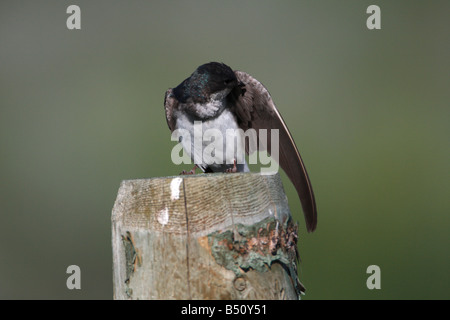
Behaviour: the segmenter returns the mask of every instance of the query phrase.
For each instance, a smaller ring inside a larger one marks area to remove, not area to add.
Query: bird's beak
[[[239,81],[237,85],[237,88],[238,86],[240,93],[238,93],[242,96],[244,96],[244,95],[246,91],[245,84],[243,82]]]

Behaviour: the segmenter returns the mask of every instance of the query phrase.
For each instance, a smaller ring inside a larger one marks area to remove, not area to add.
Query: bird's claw
[[[193,169],[188,172],[185,170],[184,170],[179,174],[182,175],[191,175],[196,174],[196,170],[198,167],[196,164]]]
[[[236,173],[237,171],[237,163],[235,158],[233,165],[233,168],[226,169],[226,171],[224,172],[229,173]]]

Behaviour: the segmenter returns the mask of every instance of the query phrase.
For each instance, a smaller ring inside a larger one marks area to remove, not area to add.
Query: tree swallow
[[[225,137],[228,129],[256,130],[259,145],[270,153],[272,149],[271,133],[267,135],[266,146],[261,136],[261,129],[271,130],[277,128],[279,136],[279,163],[295,187],[301,202],[305,217],[308,232],[315,231],[317,224],[317,210],[313,190],[304,164],[293,139],[285,123],[275,105],[267,89],[257,80],[247,73],[240,71],[234,71],[228,66],[222,63],[212,62],[200,66],[186,79],[176,87],[166,91],[164,104],[167,122],[171,131],[179,129],[187,130],[193,138],[195,123],[201,123],[202,129],[218,129]],[[187,142],[182,138],[181,143],[185,150],[193,150],[188,152],[195,164],[204,172],[249,172],[246,162],[236,164],[236,153],[223,155],[223,161],[216,163],[195,162],[195,154],[202,153],[205,143],[195,145],[194,138]],[[246,144],[245,149],[250,152]]]

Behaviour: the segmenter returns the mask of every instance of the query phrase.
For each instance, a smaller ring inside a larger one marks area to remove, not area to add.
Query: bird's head
[[[206,91],[209,95],[213,94],[224,93],[225,96],[235,87],[238,85],[238,81],[234,72],[230,67],[223,63],[211,62],[206,64],[199,66],[193,74],[194,78],[204,79],[204,82],[200,81]]]
[[[222,63],[215,62],[211,62],[200,66],[194,71],[190,77],[185,80],[178,86],[174,89],[174,93],[178,100],[184,103],[190,100],[195,103],[205,103],[211,100],[221,100],[227,96],[239,83],[233,70],[228,66]]]

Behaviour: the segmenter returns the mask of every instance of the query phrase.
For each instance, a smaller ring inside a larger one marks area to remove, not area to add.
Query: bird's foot
[[[234,159],[233,168],[228,169],[227,168],[225,172],[228,173],[236,173],[237,171],[237,163],[236,159]]]
[[[184,170],[179,174],[182,175],[191,175],[196,174],[196,170],[198,167],[199,166],[195,165],[192,170],[188,172],[185,170]]]

